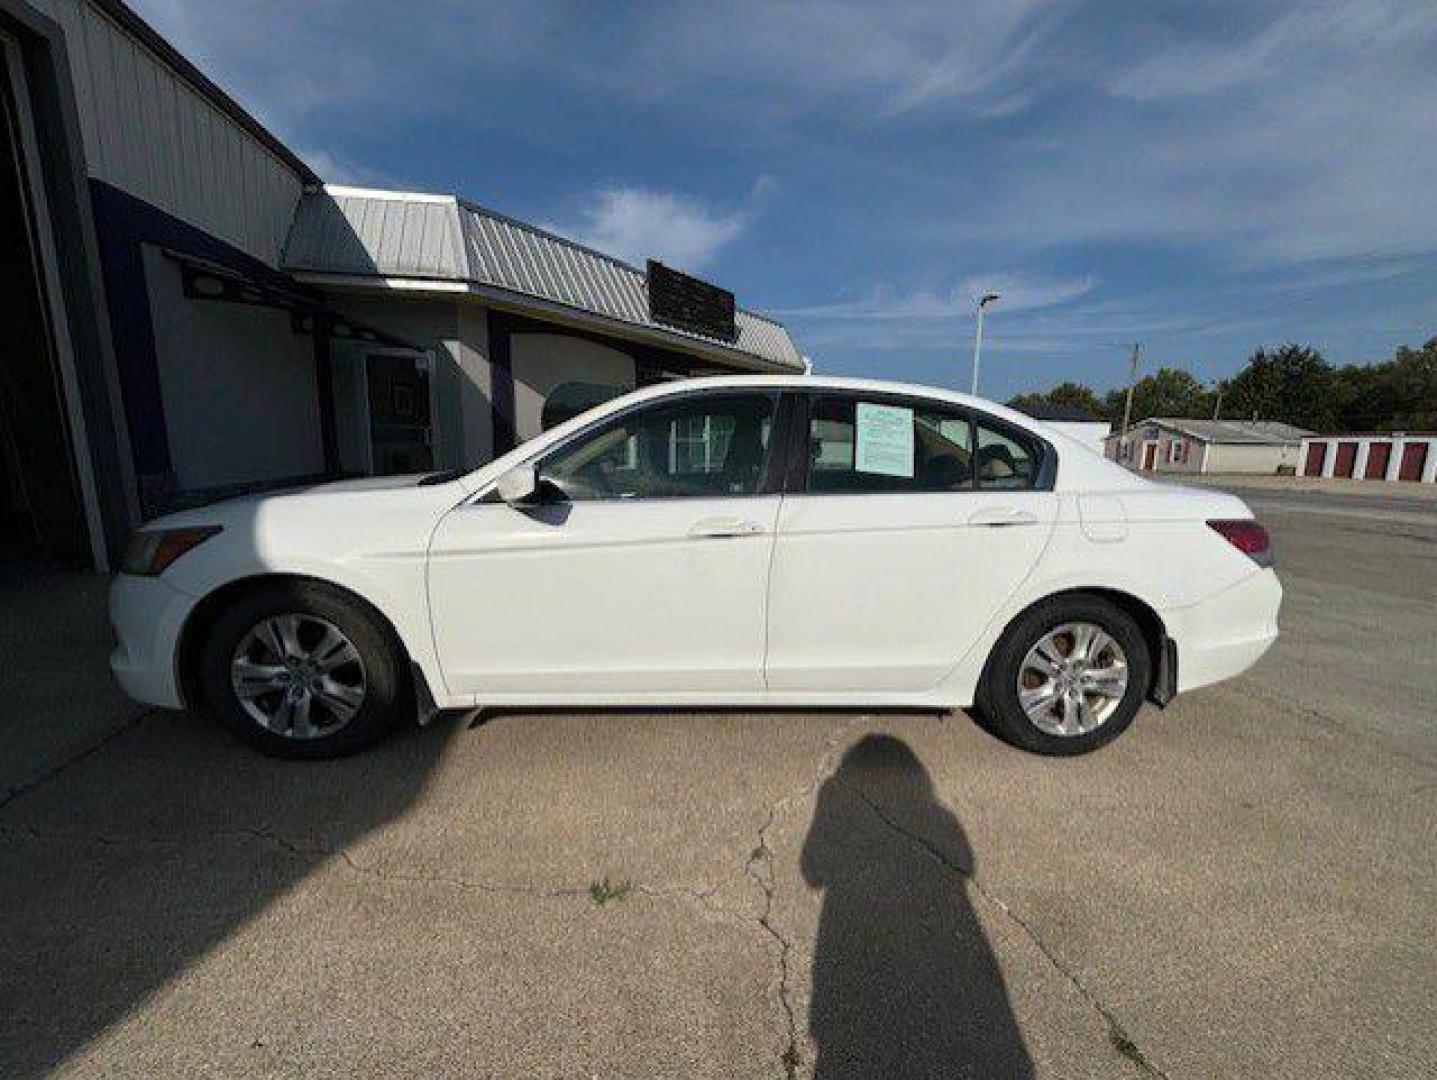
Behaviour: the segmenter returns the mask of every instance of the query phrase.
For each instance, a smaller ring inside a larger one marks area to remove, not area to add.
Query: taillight
[[[1271,566],[1274,560],[1269,534],[1263,526],[1253,519],[1221,519],[1206,521],[1209,526],[1231,544],[1261,566]]]

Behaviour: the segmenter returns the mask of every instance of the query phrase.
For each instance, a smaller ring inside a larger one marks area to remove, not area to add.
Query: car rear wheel
[[[980,691],[979,707],[998,735],[1019,747],[1043,754],[1071,755],[1089,752],[1116,738],[1131,723],[1146,696],[1150,682],[1151,654],[1142,631],[1133,617],[1112,602],[1095,595],[1073,594],[1049,599],[1028,610],[1011,625],[992,653]]]
[[[216,715],[238,737],[268,755],[290,758],[327,758],[353,752],[379,739],[398,717],[404,685],[399,648],[378,618],[362,604],[324,585],[297,582],[269,585],[241,597],[214,621],[201,657],[200,679],[205,698]]]

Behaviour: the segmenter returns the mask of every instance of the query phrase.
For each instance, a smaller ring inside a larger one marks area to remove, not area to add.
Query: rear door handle
[[[1012,507],[984,507],[974,512],[968,519],[971,525],[991,527],[1001,527],[1038,524],[1038,516],[1032,512]]]
[[[757,521],[732,517],[716,517],[700,520],[689,529],[688,536],[695,539],[740,537],[758,535],[765,532],[764,526]]]

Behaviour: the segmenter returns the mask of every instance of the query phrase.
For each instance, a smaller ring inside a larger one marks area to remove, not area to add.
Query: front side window
[[[661,401],[638,409],[561,448],[540,465],[540,473],[573,500],[753,495],[761,491],[770,453],[776,394],[700,394],[670,402]]]
[[[935,404],[899,402],[842,395],[820,395],[812,400],[809,428],[808,492],[818,493],[951,492],[974,490],[1028,489],[1035,486],[1038,457],[1036,442],[975,420],[960,409]]]

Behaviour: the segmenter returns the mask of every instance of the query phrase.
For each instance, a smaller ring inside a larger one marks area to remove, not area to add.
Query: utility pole
[[[1140,343],[1133,343],[1130,364],[1130,371],[1124,409],[1123,419],[1120,437],[1120,444],[1126,451],[1128,431],[1131,417],[1131,409],[1134,390],[1141,354],[1142,347]]]
[[[971,391],[973,396],[977,396],[982,343],[984,310],[989,303],[996,301],[1000,298],[1000,294],[993,292],[983,295],[977,302],[977,322],[976,326]]]
[[[1214,411],[1212,419],[1215,423],[1220,420],[1220,413],[1223,395],[1223,384],[1219,381],[1216,385],[1216,397]]]

